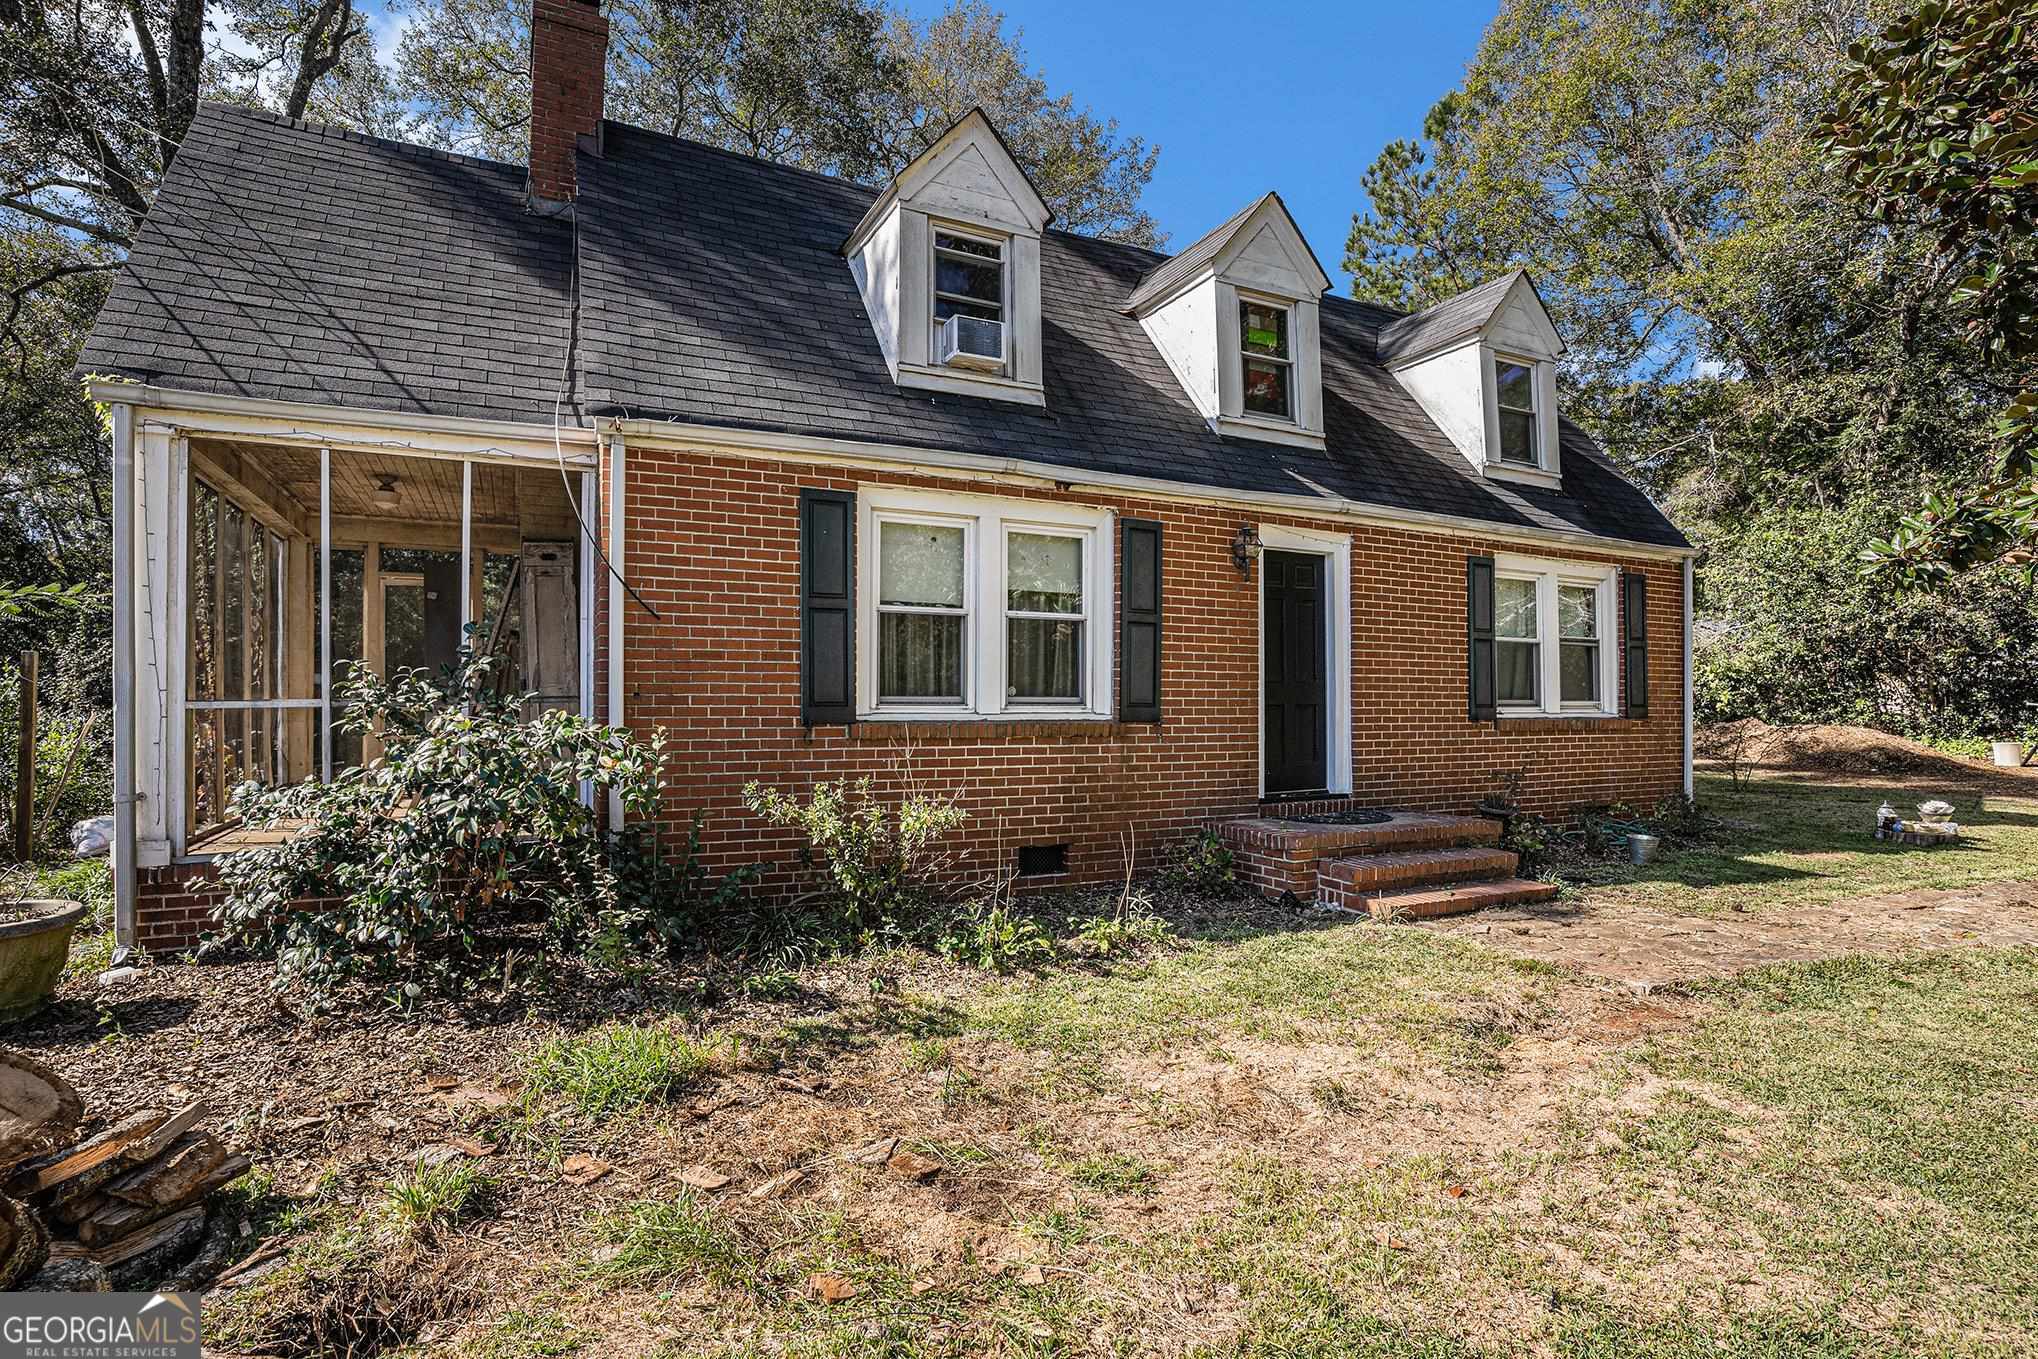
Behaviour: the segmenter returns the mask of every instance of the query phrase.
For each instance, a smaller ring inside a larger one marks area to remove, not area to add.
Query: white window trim
[[[1495,579],[1531,580],[1536,583],[1540,703],[1532,705],[1503,703],[1498,706],[1499,717],[1613,717],[1619,715],[1618,568],[1613,566],[1504,555],[1495,557]],[[1561,698],[1561,640],[1558,636],[1558,585],[1583,585],[1595,588],[1598,595],[1595,614],[1598,629],[1600,701],[1593,703],[1564,703]]]
[[[983,719],[1104,721],[1114,717],[1114,515],[1109,511],[1035,501],[902,490],[883,486],[863,486],[858,491],[857,576],[857,709],[859,720],[946,721]],[[887,519],[958,525],[965,527],[965,632],[963,702],[941,704],[884,702],[878,700],[878,524]],[[1038,531],[1078,537],[1084,541],[1084,636],[1083,698],[1078,702],[1009,699],[1006,694],[1006,542],[1011,531]]]
[[[929,367],[939,372],[948,372],[936,359],[942,322],[935,317],[935,310],[941,298],[938,289],[939,249],[936,243],[941,235],[949,235],[997,247],[1000,278],[999,322],[1004,329],[1005,363],[995,371],[958,374],[961,381],[1010,380],[1013,360],[1013,278],[1011,237],[984,228],[962,226],[945,219],[929,217],[927,224],[926,288]],[[950,293],[951,300],[973,302],[977,300]]]
[[[1326,558],[1326,790],[1333,795],[1349,794],[1353,790],[1351,535],[1262,523],[1257,527],[1262,549],[1321,555]],[[1259,796],[1266,797],[1264,581],[1254,580],[1256,631],[1255,724]]]
[[[1235,290],[1235,313],[1237,321],[1233,359],[1237,373],[1240,393],[1240,410],[1235,418],[1239,421],[1285,429],[1299,428],[1301,410],[1296,309],[1290,301],[1242,290]],[[1248,410],[1245,406],[1245,377],[1248,363],[1255,360],[1277,365],[1284,370],[1288,415],[1282,416]],[[1275,309],[1284,315],[1288,352],[1286,356],[1275,356],[1256,353],[1245,348],[1243,312],[1247,305]]]

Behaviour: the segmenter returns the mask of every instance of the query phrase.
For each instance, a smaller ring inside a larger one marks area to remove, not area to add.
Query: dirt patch
[[[1427,923],[1420,926],[1623,985],[1640,994],[1780,963],[1817,961],[1849,954],[1895,954],[1970,945],[1999,947],[2038,946],[2038,882],[2018,881],[1958,889],[1917,889],[1728,919],[1692,916],[1633,904],[1596,904],[1567,900],[1499,909]]]
[[[2013,795],[2038,796],[2038,765],[2003,769],[1983,760],[1960,757],[1911,739],[1861,726],[1841,724],[1775,726],[1750,720],[1746,725],[1750,761],[1755,767],[1795,773],[1882,777],[1931,777],[1987,786],[1989,790]],[[1701,766],[1724,768],[1719,762],[1700,759]],[[1698,744],[1702,753],[1710,744],[1702,734]]]

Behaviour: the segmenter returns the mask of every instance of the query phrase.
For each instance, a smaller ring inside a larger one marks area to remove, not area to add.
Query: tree
[[[1966,306],[1952,296],[1930,220],[1897,212],[1879,220],[1849,200],[1847,180],[1821,143],[1824,117],[1839,102],[1848,46],[1884,23],[1884,0],[1510,0],[1488,30],[1461,86],[1438,101],[1419,137],[1391,144],[1368,171],[1346,258],[1359,296],[1393,307],[1421,307],[1518,265],[1532,271],[1570,346],[1561,373],[1565,409],[1656,494],[1700,547],[1699,610],[1719,622],[1734,665],[1701,667],[1702,698],[1729,716],[1870,720],[1904,728],[1991,721],[1945,682],[1961,665],[1994,667],[2038,632],[2031,592],[1978,581],[1941,626],[1868,583],[1841,581],[1865,549],[1898,531],[1900,507],[1988,479],[1997,463],[1988,425],[2016,389],[1971,340]],[[2027,711],[2018,694],[2002,692],[1981,706],[2000,713]]]
[[[611,117],[740,152],[877,185],[886,181],[971,108],[983,105],[1065,228],[1153,246],[1161,240],[1156,225],[1137,203],[1153,172],[1158,151],[1050,90],[1043,77],[1029,69],[1017,34],[1006,35],[1002,16],[977,0],[962,0],[924,25],[867,0],[612,0],[607,106]],[[409,27],[397,47],[397,90],[424,111],[424,135],[443,146],[506,159],[521,157],[527,133],[529,36],[525,9],[514,0],[414,0]]]
[[[1873,570],[1908,584],[1940,582],[1978,566],[2038,564],[2038,5],[2028,0],[1976,0],[1952,6],[1935,0],[1852,48],[1821,140],[1861,204],[1878,224],[1922,231],[1932,251],[1931,287],[1946,292],[1965,315],[1967,334],[2013,391],[1996,426],[1997,463],[1988,477],[1933,498],[1867,554]]]

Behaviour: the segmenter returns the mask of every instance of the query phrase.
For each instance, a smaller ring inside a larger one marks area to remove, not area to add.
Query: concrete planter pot
[[[2022,742],[2015,740],[1997,740],[1992,742],[1991,749],[1992,763],[1998,767],[2016,768],[2022,765],[2025,757]]]
[[[49,900],[27,900],[13,905],[12,912],[24,913],[22,918],[0,922],[0,1024],[22,1019],[41,1008],[63,970],[74,931],[86,908],[80,902]]]

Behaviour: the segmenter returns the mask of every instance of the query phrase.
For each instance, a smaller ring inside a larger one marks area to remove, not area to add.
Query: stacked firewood
[[[81,1112],[75,1092],[54,1073],[15,1054],[0,1052],[0,1219],[0,1289],[40,1268],[46,1255],[54,1268],[68,1263],[111,1276],[169,1264],[195,1246],[206,1233],[206,1198],[248,1170],[249,1161],[200,1125],[208,1114],[203,1102],[134,1111],[92,1137],[75,1140]]]

